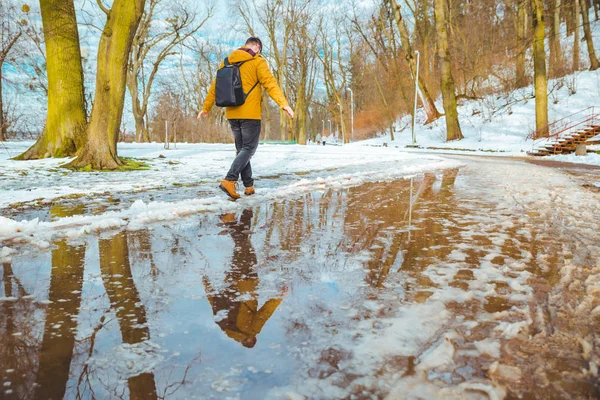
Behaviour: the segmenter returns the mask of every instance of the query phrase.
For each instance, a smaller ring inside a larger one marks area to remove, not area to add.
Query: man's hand
[[[294,117],[294,113],[291,107],[289,106],[287,106],[282,109],[286,112],[286,113],[290,119],[293,119]]]
[[[209,115],[207,114],[209,113],[202,111],[197,115],[197,119],[200,119],[201,117],[205,118]]]

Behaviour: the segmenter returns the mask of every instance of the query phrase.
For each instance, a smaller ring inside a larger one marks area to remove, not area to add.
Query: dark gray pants
[[[242,181],[245,187],[249,187],[254,185],[254,181],[252,178],[252,170],[250,160],[256,151],[259,143],[261,124],[261,120],[239,119],[233,119],[229,121],[235,140],[236,154],[237,154],[225,179],[231,181],[237,181],[241,174]]]

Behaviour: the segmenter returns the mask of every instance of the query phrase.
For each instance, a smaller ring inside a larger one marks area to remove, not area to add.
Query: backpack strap
[[[245,97],[249,96],[250,94],[259,83],[258,79],[257,81],[253,86],[249,92],[245,94]]]

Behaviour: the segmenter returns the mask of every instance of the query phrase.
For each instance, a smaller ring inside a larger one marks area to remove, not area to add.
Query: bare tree
[[[87,131],[87,142],[75,160],[67,165],[72,168],[82,168],[86,167],[97,170],[108,169],[113,170],[124,164],[117,156],[117,144],[123,111],[126,84],[127,66],[133,40],[144,10],[145,0],[114,0],[111,9],[104,5],[101,0],[97,0],[99,6],[106,15],[107,19],[98,46],[96,89],[93,108]]]
[[[528,82],[525,71],[526,49],[527,51],[529,41],[527,36],[528,14],[529,0],[517,0],[517,19],[516,23],[517,27],[517,46],[516,69],[516,79],[515,83],[517,88],[520,88],[526,86]]]
[[[201,21],[197,21],[195,14],[189,12],[184,4],[177,2],[173,5],[161,28],[155,33],[152,26],[157,25],[157,7],[164,3],[164,0],[149,0],[132,45],[127,76],[127,84],[132,100],[132,106],[136,127],[136,135],[137,141],[149,142],[150,138],[146,124],[149,101],[154,81],[160,66],[168,56],[177,54],[176,48],[199,30],[212,15],[213,7],[210,3],[206,15]],[[150,72],[145,77],[144,68],[152,52],[157,53],[153,60],[149,62]]]
[[[45,41],[48,82],[48,108],[46,124],[43,132],[34,145],[17,158],[23,160],[36,159],[50,157],[63,157],[73,155],[82,148],[85,141],[86,117],[84,101],[84,93],[83,72],[76,16],[73,0],[41,0],[40,2]]]
[[[310,1],[301,3],[294,1],[291,10],[291,15],[295,28],[295,32],[291,41],[292,47],[290,51],[292,62],[292,69],[294,73],[288,76],[289,87],[294,93],[295,114],[294,123],[295,132],[294,137],[298,144],[306,144],[307,140],[307,122],[309,106],[311,102],[314,92],[317,68],[316,67],[316,60],[318,59],[316,46],[318,31],[310,23]]]
[[[7,2],[4,1],[0,3],[0,141],[6,140],[6,131],[5,114],[3,104],[3,95],[2,91],[3,85],[3,77],[2,72],[4,64],[9,54],[13,49],[19,40],[23,37],[26,26],[26,20],[23,19],[23,15],[29,11],[29,7],[24,4],[20,12],[16,6],[9,1]]]
[[[587,0],[583,0],[580,5],[580,8],[585,36],[585,40],[587,45],[590,62],[590,70],[595,70],[600,68],[600,63],[596,55],[590,26],[589,13],[589,5]]]
[[[573,17],[574,21],[573,50],[573,57],[572,68],[574,72],[579,70],[580,66],[580,29],[579,25],[580,5],[580,0],[574,0],[574,8]]]
[[[447,134],[446,141],[459,140],[463,138],[458,118],[456,94],[454,80],[452,75],[451,60],[449,49],[449,43],[447,26],[448,22],[447,11],[448,5],[447,0],[434,0],[438,50],[441,73],[441,87],[446,118]]]
[[[542,0],[531,0],[534,17],[533,20],[534,36],[533,45],[534,71],[535,92],[536,106],[536,138],[548,136],[548,103],[547,82],[546,57],[544,44],[545,38],[544,9]]]
[[[401,39],[402,47],[405,57],[410,67],[411,72],[415,77],[416,69],[416,62],[410,39],[409,33],[402,15],[400,7],[395,0],[386,0],[388,1],[393,13]],[[426,86],[423,76],[420,74],[418,83],[420,95],[427,117],[427,121],[426,123],[434,121],[442,115],[437,109],[431,96]]]
[[[552,77],[558,77],[563,76],[565,72],[564,67],[564,62],[560,39],[560,25],[561,21],[560,16],[563,8],[561,0],[552,0],[552,23],[550,33],[550,57]]]

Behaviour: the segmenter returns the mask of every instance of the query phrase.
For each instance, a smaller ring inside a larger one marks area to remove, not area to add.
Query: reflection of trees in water
[[[121,232],[109,239],[99,239],[100,268],[105,289],[112,307],[116,315],[122,338],[124,343],[129,344],[139,343],[150,338],[145,309],[142,303],[131,272],[126,232]],[[153,373],[144,373],[127,379],[131,399],[148,399],[157,398],[155,381]]]
[[[36,368],[36,358],[38,346],[37,340],[34,336],[34,322],[31,318],[36,312],[37,307],[33,301],[22,299],[27,293],[13,272],[11,263],[3,263],[1,281],[5,297],[14,297],[19,299],[12,301],[0,301],[0,378],[4,378],[0,382],[11,381],[11,387],[0,387],[0,398],[12,399],[33,397],[33,391],[32,384]],[[12,390],[12,394],[5,392]],[[7,373],[8,369],[14,372]]]
[[[42,399],[48,398],[59,399],[64,397],[69,376],[69,372],[75,344],[75,336],[77,329],[77,319],[81,302],[85,255],[85,247],[74,247],[67,244],[66,239],[55,243],[56,248],[52,252],[52,264],[49,293],[50,303],[47,308],[43,339],[39,359],[39,364],[36,381],[35,398]]]
[[[381,287],[392,270],[405,272],[417,278],[422,286],[428,286],[429,280],[417,276],[435,259],[444,259],[453,249],[449,246],[450,240],[456,239],[459,229],[453,227],[454,223],[451,216],[458,206],[454,202],[452,189],[459,170],[444,170],[439,190],[435,190],[436,174],[426,173],[423,178],[414,182],[407,180],[398,180],[387,184],[373,183],[350,189],[350,201],[345,221],[347,246],[353,252],[368,250],[372,253],[366,265],[367,273],[366,280],[372,287]]]

